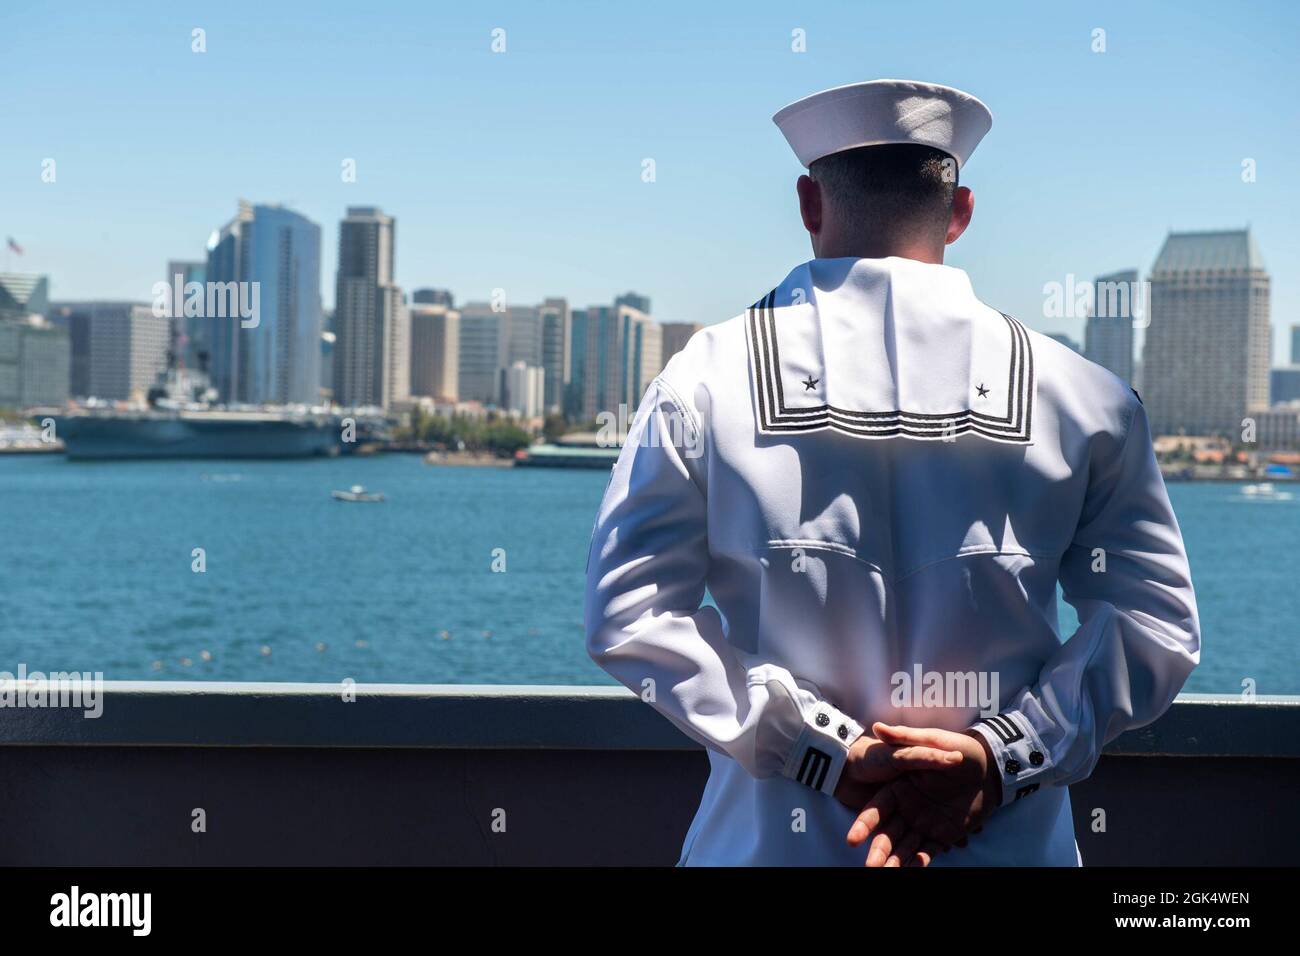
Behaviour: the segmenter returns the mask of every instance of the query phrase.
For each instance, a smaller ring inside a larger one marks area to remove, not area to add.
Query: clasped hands
[[[870,841],[865,866],[924,866],[952,846],[965,847],[968,833],[979,832],[984,820],[1000,803],[1001,778],[987,745],[979,735],[928,728],[892,726],[877,722],[852,745],[834,797],[859,814],[847,834],[847,842],[856,848]]]

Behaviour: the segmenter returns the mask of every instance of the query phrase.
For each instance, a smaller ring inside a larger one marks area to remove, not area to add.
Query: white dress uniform
[[[977,300],[964,271],[909,259],[814,259],[798,267],[742,315],[698,332],[649,387],[632,424],[596,520],[589,558],[585,617],[592,658],[710,752],[711,773],[680,859],[687,865],[861,865],[867,852],[844,841],[856,813],[832,797],[849,745],[874,722],[978,731],[988,742],[1001,773],[1004,802],[967,846],[939,856],[935,865],[1074,865],[1078,862],[1067,785],[1088,776],[1106,742],[1161,715],[1199,659],[1199,625],[1183,542],[1154,458],[1143,405],[1121,379]],[[981,675],[1000,690],[992,713],[972,699],[899,700],[900,674]],[[1081,619],[1073,635],[1058,631],[1057,582]]]

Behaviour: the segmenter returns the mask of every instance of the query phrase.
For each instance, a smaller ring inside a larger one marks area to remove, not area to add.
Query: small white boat
[[[1272,500],[1290,500],[1293,496],[1291,492],[1279,490],[1270,482],[1246,485],[1241,489],[1243,495],[1258,498],[1264,498]]]
[[[381,502],[385,500],[383,493],[367,493],[362,485],[354,485],[347,491],[335,490],[331,492],[331,497],[336,500],[355,502]]]

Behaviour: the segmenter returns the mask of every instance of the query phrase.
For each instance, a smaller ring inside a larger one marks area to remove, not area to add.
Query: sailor
[[[973,196],[958,176],[992,123],[985,104],[956,88],[879,79],[816,93],[777,112],[775,122],[808,172],[797,183],[799,207],[815,253],[736,317],[699,331],[647,389],[596,519],[588,562],[585,633],[592,659],[707,749],[712,771],[680,857],[686,865],[1078,865],[1067,785],[1088,777],[1107,741],[1160,716],[1199,659],[1199,623],[1183,542],[1157,465],[1141,400],[1121,379],[977,299],[967,274],[942,260],[972,218]],[[940,697],[899,695],[900,676],[947,674]],[[1058,626],[1057,582],[1080,620],[1072,634]],[[992,702],[959,692],[964,685],[997,688]]]

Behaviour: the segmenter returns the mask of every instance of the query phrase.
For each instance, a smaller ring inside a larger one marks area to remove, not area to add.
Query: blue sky
[[[769,119],[777,108],[819,88],[881,76],[925,79],[966,88],[990,104],[995,126],[962,176],[978,195],[975,221],[948,259],[969,271],[981,298],[1041,329],[1080,335],[1080,319],[1045,319],[1043,285],[1133,266],[1148,271],[1167,229],[1252,227],[1273,277],[1272,315],[1279,362],[1287,325],[1300,321],[1300,188],[1297,184],[1300,5],[1292,3],[651,3],[42,3],[8,0],[0,7],[0,231],[26,247],[7,267],[50,274],[53,296],[148,299],[169,258],[201,257],[207,235],[232,215],[237,198],[288,203],[323,226],[324,300],[332,301],[337,223],[347,205],[378,205],[398,218],[397,274],[403,287],[446,286],[463,302],[504,287],[511,302],[561,295],[582,306],[631,288],[650,295],[659,320],[715,322],[737,313],[811,254],[799,223],[793,185],[800,168]],[[206,30],[207,53],[190,52],[194,27]],[[506,30],[506,53],[491,53],[491,30]],[[357,182],[341,181],[343,159],[357,160]],[[1106,53],[1091,52],[1093,29],[1106,30]],[[794,29],[806,31],[807,53],[790,51]],[[1242,183],[1241,162],[1255,159],[1257,182]],[[40,181],[45,158],[56,160],[57,182]],[[656,182],[641,181],[644,158],[655,160]]]

